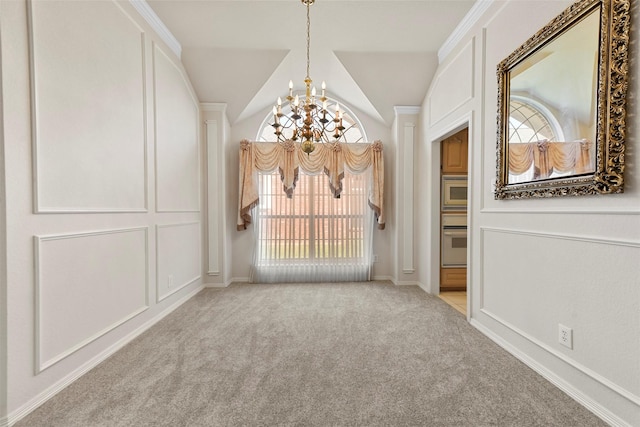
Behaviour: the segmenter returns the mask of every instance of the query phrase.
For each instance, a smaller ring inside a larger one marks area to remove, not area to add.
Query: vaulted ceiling
[[[310,75],[318,89],[322,81],[326,81],[328,95],[355,108],[388,125],[393,121],[393,105],[421,105],[438,63],[438,51],[473,5],[474,0],[317,0],[311,7],[311,58]],[[232,124],[262,111],[267,115],[278,96],[286,97],[289,80],[293,80],[295,90],[303,90],[306,71],[306,6],[297,0],[146,0],[150,6],[182,46],[182,59],[200,102],[227,102],[227,113]]]

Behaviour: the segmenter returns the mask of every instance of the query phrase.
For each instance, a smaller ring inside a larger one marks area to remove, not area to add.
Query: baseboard
[[[471,318],[470,323],[482,333],[501,347],[540,375],[573,399],[604,421],[612,426],[621,427],[632,427],[632,426],[591,398],[587,396],[578,389],[550,370],[504,339],[476,320]]]
[[[418,282],[414,280],[415,281],[396,281],[393,283],[397,286],[417,286],[418,284]]]
[[[206,288],[225,288],[229,286],[229,283],[205,283],[203,286]]]
[[[248,277],[232,277],[228,284],[235,283],[250,283],[250,278]]]
[[[384,276],[381,275],[377,276],[372,276],[371,281],[387,281],[392,282],[395,286],[395,282],[394,279],[390,276]]]
[[[43,404],[92,369],[122,348],[176,309],[177,308],[201,291],[204,287],[201,285],[195,289],[137,328],[73,371],[32,399],[10,414],[0,423],[0,427],[5,427],[13,425]]]
[[[418,287],[419,287],[424,291],[429,294],[432,294],[430,287],[418,281],[417,283]]]

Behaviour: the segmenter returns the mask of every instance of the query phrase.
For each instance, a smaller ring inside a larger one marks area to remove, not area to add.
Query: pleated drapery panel
[[[300,150],[300,144],[292,141],[278,142],[251,142],[244,139],[240,144],[239,179],[239,200],[237,224],[238,230],[246,229],[247,224],[252,223],[251,209],[259,203],[258,182],[258,173],[263,172],[279,171],[284,193],[289,197],[293,195],[300,170],[312,175],[323,173],[327,175],[332,194],[337,198],[341,193],[345,167],[354,174],[361,174],[371,169],[370,193],[367,202],[376,215],[376,221],[379,229],[385,228],[384,202],[384,165],[382,144],[379,140],[372,143],[318,143],[315,150],[309,155]]]

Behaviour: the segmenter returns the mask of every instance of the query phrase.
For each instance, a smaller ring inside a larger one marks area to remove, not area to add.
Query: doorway
[[[469,148],[468,137],[468,127],[467,127],[440,141],[440,209],[440,282],[439,293],[441,298],[457,310],[466,315],[467,301],[467,245],[468,239],[467,222],[468,180],[468,152]]]

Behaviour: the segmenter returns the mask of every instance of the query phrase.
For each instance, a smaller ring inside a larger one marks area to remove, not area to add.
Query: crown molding
[[[420,114],[421,110],[421,106],[394,106],[394,112],[398,115],[413,115]]]
[[[440,65],[472,27],[493,3],[495,0],[476,0],[475,2],[469,11],[447,39],[445,41],[438,51],[438,58]]]
[[[130,3],[152,28],[174,53],[180,60],[182,48],[180,43],[165,25],[145,0],[129,0]]]
[[[200,102],[200,107],[201,111],[213,111],[225,113],[226,112],[227,104],[225,103],[220,103],[202,102],[201,104]]]

